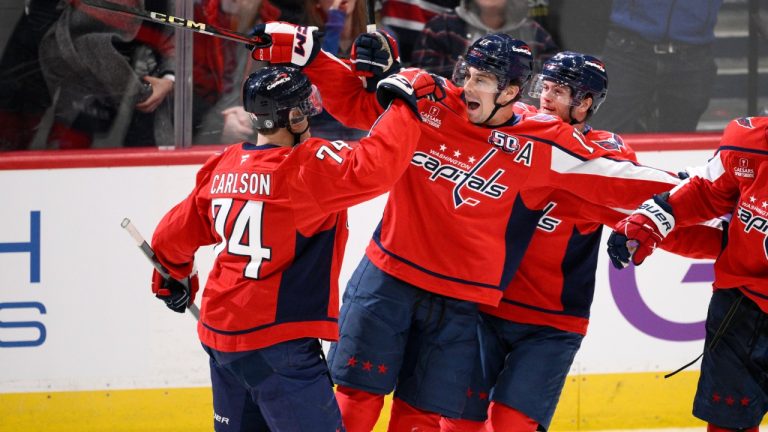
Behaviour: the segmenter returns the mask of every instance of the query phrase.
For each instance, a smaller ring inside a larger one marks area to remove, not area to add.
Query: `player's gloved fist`
[[[442,83],[442,78],[433,75],[421,70],[413,69],[408,69],[400,73],[391,75],[383,79],[378,83],[376,91],[376,97],[379,104],[386,109],[395,98],[404,100],[419,118],[421,118],[418,108],[418,99],[427,97],[439,100],[446,95]]]
[[[665,195],[658,195],[643,203],[638,209],[629,216],[618,223],[609,237],[608,244],[608,253],[614,267],[621,269],[627,267],[630,261],[636,265],[640,265],[655,249],[658,245],[674,227],[675,222],[671,206],[667,203]]]
[[[315,26],[300,26],[285,22],[268,22],[270,23],[256,25],[249,34],[254,35],[269,35],[273,43],[267,47],[254,47],[251,53],[253,59],[259,61],[265,61],[275,64],[289,63],[299,67],[303,67],[310,63],[319,52],[321,47],[320,39],[322,35]]]
[[[431,100],[436,101],[442,100],[446,95],[444,87],[444,78],[437,75],[431,74],[421,70],[411,77],[411,82],[415,91],[417,99],[420,99],[425,97]],[[408,76],[409,72],[403,75]]]
[[[394,38],[388,33],[382,30],[378,30],[375,32],[360,34],[353,43],[350,59],[353,71],[358,75],[364,77],[365,81],[365,86],[368,91],[374,91],[379,81],[385,77],[400,71],[401,65],[398,45]]]
[[[167,307],[172,310],[179,313],[184,313],[188,305],[194,302],[195,293],[199,290],[199,280],[196,271],[188,277],[180,281],[172,278],[165,279],[156,269],[152,277],[152,291],[158,299],[164,301]]]

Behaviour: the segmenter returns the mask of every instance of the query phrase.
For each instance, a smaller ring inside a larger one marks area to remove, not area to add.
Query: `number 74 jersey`
[[[348,234],[346,208],[372,198],[386,191],[405,169],[419,136],[419,130],[399,131],[395,140],[392,124],[414,115],[399,101],[383,114],[369,136],[357,144],[310,139],[293,148],[245,143],[231,146],[208,160],[198,173],[195,188],[187,198],[167,213],[157,227],[152,242],[158,257],[174,277],[181,278],[190,273],[195,252],[200,246],[214,244],[215,260],[204,291],[198,333],[203,344],[218,350],[231,352],[257,349],[287,340],[306,337],[336,340],[338,336],[338,278]]]

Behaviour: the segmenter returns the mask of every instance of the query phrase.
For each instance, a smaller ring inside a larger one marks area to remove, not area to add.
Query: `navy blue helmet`
[[[284,128],[292,122],[299,122],[307,116],[318,114],[322,110],[319,95],[309,79],[295,67],[287,66],[267,66],[253,73],[247,78],[243,86],[243,102],[245,111],[254,115],[254,128],[259,129]]]
[[[484,36],[470,45],[464,58],[460,59],[455,68],[453,78],[454,83],[461,86],[468,75],[467,68],[472,67],[489,72],[497,77],[499,91],[511,84],[515,84],[523,88],[532,77],[533,59],[531,50],[525,42],[514,38],[504,33],[497,33]]]
[[[557,54],[544,63],[529,94],[537,99],[541,93],[541,84],[544,80],[567,86],[571,89],[572,95],[571,105],[578,106],[587,96],[591,96],[593,102],[587,114],[596,112],[607,96],[608,80],[606,71],[603,62],[592,56],[569,51],[565,51]]]

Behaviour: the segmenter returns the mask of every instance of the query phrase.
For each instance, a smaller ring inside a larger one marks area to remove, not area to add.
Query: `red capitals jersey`
[[[610,152],[590,143],[570,126],[549,115],[515,116],[505,124],[495,127],[477,126],[468,121],[461,88],[445,82],[447,97],[437,102],[424,98],[417,103],[423,121],[399,125],[398,131],[420,127],[422,134],[409,167],[390,192],[381,223],[375,231],[366,253],[373,263],[388,274],[428,291],[464,300],[496,305],[516,271],[547,203],[546,194],[523,196],[526,191],[563,189],[600,205],[627,209],[635,207],[650,194],[666,190],[680,181],[665,172],[609,159]],[[373,94],[366,93],[348,66],[322,52],[304,71],[319,88],[329,113],[349,126],[365,129],[380,110]]]
[[[532,240],[515,276],[506,290],[498,307],[480,306],[483,312],[516,322],[538,325],[545,325],[571,332],[586,334],[595,285],[595,277],[602,234],[602,224],[612,226],[627,214],[586,202],[570,192],[557,191],[549,195],[549,201]],[[664,247],[676,253],[693,258],[715,258],[720,251],[722,230],[713,227],[696,225],[681,229],[675,236],[670,236]],[[587,128],[584,135],[591,143],[611,152],[616,159],[637,162],[636,153],[615,133]],[[517,102],[515,106],[516,112],[530,114],[537,112],[535,107]]]
[[[590,309],[594,294],[595,277],[602,234],[602,221],[617,222],[623,214],[599,207],[590,206],[591,210],[605,213],[600,215],[585,210],[585,203],[572,193],[558,191],[551,194],[533,237],[514,277],[506,289],[498,307],[482,305],[480,311],[515,322],[550,326],[566,331],[586,334]],[[637,161],[634,151],[617,135],[610,132],[586,128],[584,135],[591,143],[609,151],[615,159]],[[536,108],[517,103],[516,112],[529,113]]]
[[[418,128],[400,132],[395,126],[415,116],[402,102],[397,102],[381,118],[368,137],[355,146],[339,141],[330,142],[312,138],[293,148],[245,143],[231,146],[208,160],[198,173],[195,189],[189,196],[165,215],[156,229],[152,242],[159,259],[177,279],[190,274],[195,251],[202,245],[214,244],[215,261],[204,290],[198,332],[202,343],[217,350],[231,352],[257,349],[287,340],[308,337],[336,340],[338,333],[338,277],[347,236],[346,208],[386,192],[405,169],[420,133]]]
[[[677,226],[684,226],[724,214],[732,214],[726,247],[715,262],[715,289],[738,288],[748,297],[757,303],[764,312],[768,313],[768,117],[752,117],[736,119],[727,126],[715,155],[706,166],[704,173],[689,179],[673,190],[668,201],[672,207]]]

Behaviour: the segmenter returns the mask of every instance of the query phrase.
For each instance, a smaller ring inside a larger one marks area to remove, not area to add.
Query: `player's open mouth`
[[[479,108],[480,107],[480,103],[472,101],[467,101],[467,106],[469,110],[475,110]]]

